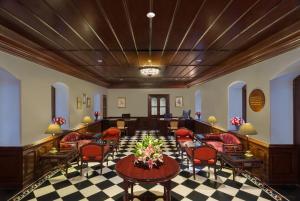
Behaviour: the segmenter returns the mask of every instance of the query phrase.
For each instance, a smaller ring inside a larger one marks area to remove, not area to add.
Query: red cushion
[[[184,142],[191,141],[193,140],[189,137],[179,137],[181,138],[177,138],[178,143],[179,142]]]
[[[233,134],[227,133],[223,133],[219,135],[221,136],[220,137],[224,143],[225,144],[241,144],[240,140],[235,136]]]
[[[194,150],[194,163],[200,165],[202,163],[211,164],[215,164],[216,160],[217,160],[216,151],[209,147],[199,147]],[[193,155],[193,148],[186,148],[186,152],[188,156],[188,157],[192,159]]]
[[[223,142],[217,141],[207,141],[206,144],[208,144],[214,147],[217,151],[222,152],[223,152]]]
[[[211,140],[209,141],[213,140],[216,141],[221,141],[220,134],[206,134],[204,137],[205,140]]]
[[[96,145],[92,144],[81,147],[81,152],[82,158],[84,161],[93,160],[102,160],[102,150],[101,146]],[[109,145],[105,145],[103,148],[103,155],[105,156],[110,150],[110,149]]]
[[[68,134],[64,137],[63,138],[61,141],[62,142],[74,142],[79,140],[80,138],[80,136],[79,138],[80,134],[76,132],[72,132]]]
[[[175,131],[175,135],[180,137],[192,135],[192,131],[189,130],[185,128],[181,128]]]
[[[105,135],[120,135],[121,132],[118,128],[112,127],[110,128],[109,128],[102,133]]]

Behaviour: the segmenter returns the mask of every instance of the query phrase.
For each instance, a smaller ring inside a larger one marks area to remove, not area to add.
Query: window
[[[66,84],[59,82],[55,82],[51,87],[51,94],[52,104],[51,102],[52,117],[61,117],[65,118],[66,122],[62,127],[64,129],[68,129],[69,127],[69,88]]]
[[[236,128],[235,126],[231,125],[231,121],[230,123],[231,118],[236,116],[239,117],[243,118],[244,121],[246,121],[246,110],[247,100],[246,95],[247,97],[246,90],[246,83],[242,81],[236,81],[229,85],[228,90],[228,129],[231,130],[235,130]]]
[[[167,113],[169,113],[169,95],[167,94],[152,94],[148,96],[148,116],[151,117],[162,117]]]

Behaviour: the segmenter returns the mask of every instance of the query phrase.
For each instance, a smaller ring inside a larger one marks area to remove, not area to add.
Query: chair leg
[[[81,159],[80,172],[81,177],[82,175],[82,171],[83,161]]]
[[[193,177],[195,181],[195,165],[193,163]]]
[[[100,163],[101,167],[100,172],[102,175],[103,163],[103,159]]]
[[[216,167],[216,163],[214,166],[214,170],[215,180],[217,180]]]
[[[210,176],[210,166],[208,166],[208,179]]]
[[[86,162],[87,166],[87,172],[86,177],[88,177],[88,169],[89,165],[88,167],[88,162]]]

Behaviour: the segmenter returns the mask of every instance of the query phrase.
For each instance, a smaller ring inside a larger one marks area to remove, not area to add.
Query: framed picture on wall
[[[179,96],[175,98],[175,107],[183,107],[183,97],[181,96]]]
[[[77,105],[77,109],[82,109],[82,98],[81,97],[77,97],[76,101]]]
[[[91,97],[87,97],[86,103],[86,107],[89,108],[91,107]]]
[[[125,108],[126,106],[126,98],[124,97],[118,97],[117,100],[117,107],[120,108]]]

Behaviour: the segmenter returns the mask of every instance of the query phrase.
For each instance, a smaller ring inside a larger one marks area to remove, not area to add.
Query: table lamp
[[[55,134],[59,134],[62,133],[61,127],[57,124],[52,123],[52,124],[49,125],[45,132],[45,134],[52,134],[50,135],[55,136]],[[56,153],[58,152],[55,146],[53,146],[50,151],[50,153]]]
[[[256,129],[255,129],[251,123],[245,123],[241,125],[239,130],[239,134],[244,135],[247,137],[247,150],[245,154],[243,154],[247,157],[252,157],[253,155],[249,149],[249,141],[248,136],[251,135],[256,135],[257,133]]]
[[[88,124],[93,122],[93,121],[90,116],[85,116],[83,119],[82,123]]]
[[[208,122],[213,126],[217,121],[216,117],[214,116],[209,116],[208,118]]]

